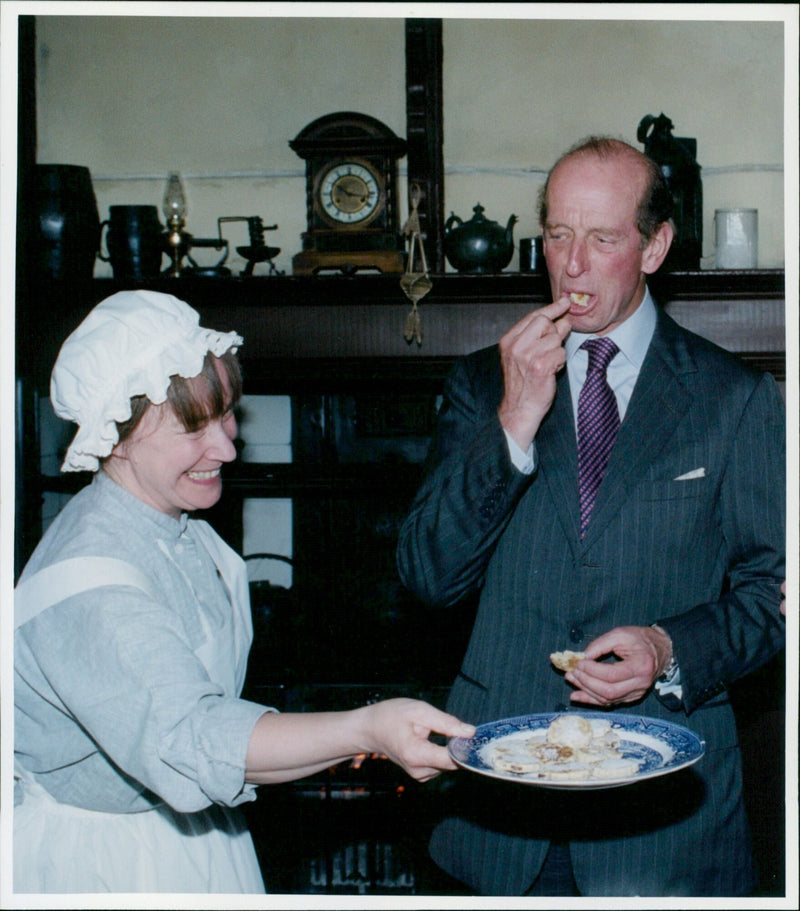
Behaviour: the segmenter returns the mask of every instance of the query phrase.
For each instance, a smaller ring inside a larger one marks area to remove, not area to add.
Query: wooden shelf
[[[311,276],[278,275],[255,276],[196,277],[187,272],[179,278],[161,277],[139,282],[122,282],[109,278],[95,278],[85,290],[94,303],[117,291],[133,287],[142,287],[191,298],[194,306],[222,308],[234,303],[243,307],[264,306],[296,307],[305,305],[346,307],[368,303],[376,306],[408,303],[399,286],[400,274],[379,274],[366,272],[348,276],[334,273]],[[762,296],[782,297],[784,293],[784,269],[765,269],[761,270],[718,270],[658,273],[649,280],[654,293],[660,299],[700,300],[719,297],[741,300]],[[547,276],[540,273],[503,272],[494,274],[448,273],[431,273],[433,287],[421,305],[470,303],[489,304],[544,302],[551,300]],[[58,287],[58,282],[47,282],[47,286]]]
[[[402,333],[410,304],[400,289],[399,276],[367,273],[302,276],[163,277],[134,284],[98,278],[79,288],[73,283],[39,282],[19,298],[17,359],[25,372],[37,375],[44,389],[61,342],[96,303],[119,290],[137,287],[172,293],[198,309],[202,324],[223,330],[235,329],[246,339],[241,351],[249,382],[260,390],[282,391],[290,385],[325,381],[344,386],[369,380],[378,383],[418,383],[443,377],[454,357],[496,342],[503,333],[530,310],[551,300],[545,275],[507,272],[493,275],[433,274],[433,288],[420,304],[424,337],[421,346],[407,343]],[[784,373],[784,270],[669,272],[654,276],[650,284],[657,299],[681,324],[779,373]]]

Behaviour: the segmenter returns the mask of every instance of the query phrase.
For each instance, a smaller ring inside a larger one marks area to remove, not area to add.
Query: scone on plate
[[[550,724],[546,734],[546,741],[550,744],[563,745],[574,750],[585,749],[593,740],[593,729],[589,720],[579,715],[571,714],[558,715]]]
[[[601,779],[621,779],[628,778],[636,774],[639,768],[639,763],[636,759],[620,756],[602,760],[596,763],[592,767],[592,773],[594,778]]]

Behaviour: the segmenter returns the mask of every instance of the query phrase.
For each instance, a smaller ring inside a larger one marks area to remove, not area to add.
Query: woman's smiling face
[[[177,519],[182,512],[209,508],[219,500],[222,490],[220,471],[223,464],[237,458],[233,442],[238,431],[232,405],[221,416],[211,417],[196,430],[187,430],[169,402],[158,405],[150,405],[131,436],[115,447],[104,467],[108,474],[127,491],[154,508]],[[216,369],[230,401],[230,385],[224,370]],[[200,385],[203,380],[194,379]]]

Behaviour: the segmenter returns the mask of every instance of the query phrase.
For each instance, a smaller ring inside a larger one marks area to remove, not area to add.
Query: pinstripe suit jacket
[[[453,812],[435,830],[430,851],[442,868],[484,894],[522,895],[534,881],[553,836],[569,839],[577,885],[585,895],[741,895],[752,889],[753,878],[736,728],[725,685],[766,663],[785,643],[778,588],[785,572],[785,424],[781,396],[772,376],[756,373],[728,353],[684,329],[659,310],[657,327],[617,438],[584,540],[580,540],[575,429],[566,374],[562,373],[552,409],[537,433],[538,468],[527,477],[512,467],[496,411],[503,393],[498,348],[485,349],[458,361],[448,382],[424,480],[399,536],[398,566],[405,585],[434,606],[456,605],[465,593],[481,588],[480,602],[469,646],[449,700],[449,710],[471,723],[569,707],[569,687],[550,665],[548,653],[565,648],[578,649],[615,626],[660,624],[670,633],[681,670],[685,708],[672,713],[653,695],[621,710],[670,719],[694,729],[707,743],[707,754],[691,769],[624,788],[569,793],[525,787],[460,772],[449,793]]]

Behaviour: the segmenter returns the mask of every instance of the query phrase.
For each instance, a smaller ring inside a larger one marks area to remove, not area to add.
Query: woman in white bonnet
[[[15,753],[14,892],[264,892],[264,886],[251,839],[236,807],[255,798],[257,785],[295,780],[360,753],[382,752],[420,781],[454,767],[445,749],[429,741],[429,734],[470,735],[475,729],[421,701],[400,699],[335,713],[284,714],[240,698],[252,633],[245,564],[203,521],[188,518],[191,511],[212,506],[221,496],[220,467],[235,458],[235,406],[241,393],[237,333],[203,329],[193,308],[171,296],[140,290],[115,294],[96,307],[63,345],[52,373],[51,396],[57,414],[79,424],[62,469],[95,471],[92,483],[75,495],[52,523],[27,564],[15,594]]]

